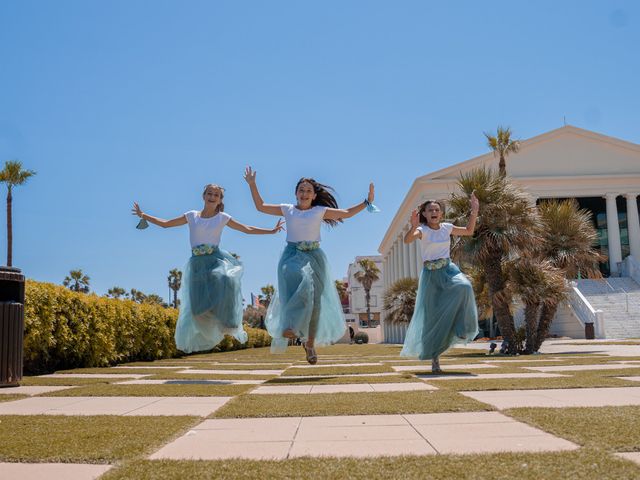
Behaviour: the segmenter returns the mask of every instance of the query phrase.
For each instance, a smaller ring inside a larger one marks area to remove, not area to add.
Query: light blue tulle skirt
[[[223,340],[225,334],[231,335],[242,343],[247,342],[247,335],[242,326],[242,298],[240,282],[243,272],[243,265],[227,252],[216,247],[208,246],[212,253],[192,256],[183,271],[181,287],[179,291],[180,307],[176,328],[175,339],[177,348],[186,353],[210,350]]]
[[[274,353],[281,353],[285,351],[289,340],[281,335],[285,330],[292,329],[304,341],[310,337],[314,338],[315,345],[327,345],[337,342],[344,334],[346,329],[342,306],[332,277],[330,273],[327,259],[320,247],[309,250],[300,250],[298,244],[289,242],[283,252],[278,265],[278,287],[267,312],[265,323],[269,333],[273,338],[270,349]]]
[[[467,278],[454,263],[449,261],[444,267],[434,270],[423,268],[420,277],[414,313],[407,331],[401,356],[416,357],[423,360],[436,358],[444,352],[455,343],[472,341],[478,333],[478,321],[477,310],[472,286]]]

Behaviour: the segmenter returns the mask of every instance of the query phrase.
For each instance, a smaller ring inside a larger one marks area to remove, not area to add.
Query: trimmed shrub
[[[39,374],[62,369],[86,367],[101,367],[129,361],[147,361],[178,356],[182,353],[175,348],[174,335],[178,311],[157,305],[139,304],[129,300],[110,299],[91,294],[76,293],[57,285],[27,280],[26,285],[24,356],[25,374]],[[267,332],[244,326],[250,339],[245,345],[227,336],[214,351],[224,351],[250,347],[271,345]]]
[[[354,338],[354,342],[358,344],[367,344],[369,340],[368,334],[364,332],[359,332],[355,334]]]

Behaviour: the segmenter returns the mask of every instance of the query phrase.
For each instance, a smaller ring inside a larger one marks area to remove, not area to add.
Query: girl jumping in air
[[[315,345],[326,345],[338,341],[344,334],[346,328],[342,308],[334,282],[330,274],[327,258],[320,248],[320,227],[323,222],[333,226],[345,219],[353,216],[366,208],[370,211],[376,210],[372,203],[374,199],[374,185],[370,184],[367,198],[361,203],[346,209],[339,209],[330,187],[321,184],[310,178],[301,178],[295,188],[296,204],[266,204],[260,196],[256,183],[256,172],[247,166],[244,177],[250,187],[253,200],[258,211],[272,215],[284,217],[287,231],[287,244],[278,263],[278,285],[276,294],[267,312],[266,325],[269,333],[273,338],[271,346],[272,352],[283,352],[288,344],[289,339],[302,338],[308,363],[315,364],[317,360]]]
[[[183,271],[182,283],[179,291],[180,309],[176,327],[175,338],[177,348],[186,353],[209,350],[216,346],[226,334],[233,336],[241,343],[247,342],[247,335],[242,326],[242,299],[240,282],[244,267],[239,261],[226,251],[219,248],[220,236],[225,225],[247,234],[275,234],[284,228],[281,219],[272,230],[243,225],[224,212],[224,189],[218,185],[207,184],[203,193],[204,206],[201,211],[193,210],[171,220],[164,220],[144,213],[134,201],[132,213],[142,219],[138,228],[145,228],[147,221],[164,228],[181,226],[188,223],[192,255]]]
[[[450,259],[450,235],[465,236],[473,235],[480,203],[473,192],[471,198],[471,215],[466,229],[443,222],[444,206],[436,200],[428,200],[412,212],[410,229],[404,237],[404,243],[409,244],[416,240],[420,241],[423,264],[416,300],[414,313],[407,332],[401,356],[417,357],[422,360],[432,359],[432,373],[440,373],[439,356],[455,343],[459,341],[468,342],[474,339],[478,331],[477,309],[472,287],[468,279]]]

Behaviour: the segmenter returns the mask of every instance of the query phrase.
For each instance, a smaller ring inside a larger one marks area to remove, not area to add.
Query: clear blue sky
[[[561,126],[563,121],[640,144],[640,5],[633,1],[377,1],[369,0],[213,1],[45,1],[13,0],[0,2],[0,161],[18,159],[38,174],[14,194],[14,261],[30,278],[60,283],[70,269],[80,268],[91,277],[92,289],[100,294],[115,285],[168,296],[166,277],[171,268],[182,267],[189,255],[187,228],[135,230],[129,206],[136,199],[148,213],[167,218],[201,207],[202,186],[213,181],[227,187],[226,210],[240,222],[269,227],[276,219],[255,211],[241,173],[248,163],[255,167],[264,199],[272,203],[292,202],[296,179],[309,175],[336,188],[342,206],[362,201],[370,181],[375,181],[380,215],[361,214],[334,230],[323,231],[324,246],[337,279],[356,255],[374,254],[390,221],[415,177],[486,152],[483,131],[510,124],[518,138],[527,138]],[[240,255],[245,262],[244,295],[276,280],[276,266],[285,236],[248,236],[226,229],[221,246]],[[0,251],[3,264],[6,253],[3,212]]]

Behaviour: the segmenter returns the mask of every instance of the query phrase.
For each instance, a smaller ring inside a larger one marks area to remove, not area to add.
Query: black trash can
[[[25,281],[20,269],[9,267],[0,267],[0,387],[18,386],[23,374],[23,345],[24,323]]]

